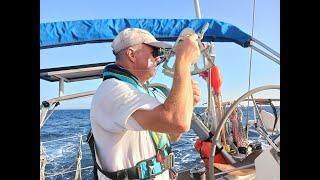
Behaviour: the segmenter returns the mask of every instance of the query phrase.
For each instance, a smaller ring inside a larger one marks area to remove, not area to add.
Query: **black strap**
[[[223,146],[222,145],[219,149],[216,145],[216,153],[214,154],[218,154],[219,153],[223,150]]]
[[[210,130],[208,134],[209,134],[209,137],[205,140],[203,141],[206,142],[212,142],[212,138],[214,135]],[[223,147],[222,145],[219,149],[218,146],[216,146],[216,150],[215,154],[216,154],[222,151]]]
[[[120,79],[114,76],[107,75],[103,77],[103,81],[109,79],[114,78],[120,80]]]
[[[135,84],[139,84],[147,91],[149,90],[145,84],[140,84],[140,83],[137,77],[135,76],[130,72],[119,65],[118,65],[113,62],[108,64],[107,64],[104,69],[103,72],[107,72],[106,71],[115,73],[121,75],[126,76],[132,79],[137,83]],[[109,79],[114,78],[120,80],[120,79],[114,76],[110,75],[106,75],[104,76],[103,77],[103,81]],[[154,94],[152,91],[151,92]]]
[[[138,168],[136,167],[129,168],[114,172],[108,172],[101,169],[98,164],[97,165],[95,161],[95,163],[99,171],[106,176],[111,179],[140,179],[139,172]]]
[[[94,144],[94,140],[93,133],[90,131],[93,129],[90,129],[89,133],[88,133],[86,141],[89,145],[92,157],[93,162],[94,160],[94,165],[93,169],[94,179],[97,180],[98,180],[97,170],[96,161],[95,151]]]
[[[114,63],[109,63],[111,64],[107,64],[104,69],[103,72],[106,72],[107,71],[122,75],[126,76],[133,79],[138,84],[139,84],[138,80],[139,79],[130,72],[119,65],[118,65]],[[103,76],[103,80],[104,80],[111,78],[115,78],[112,76]]]
[[[139,179],[139,172],[137,167],[134,167],[114,172],[108,172],[103,170],[97,163],[95,153],[95,147],[94,138],[91,128],[87,136],[87,140],[86,140],[88,143],[91,151],[93,162],[94,160],[94,169],[93,171],[95,180],[98,180],[97,170],[98,170],[103,174],[109,178],[112,179],[128,179],[126,178],[133,179]]]
[[[206,142],[210,141],[211,143],[212,139],[212,138],[214,135],[210,130],[208,134],[210,136],[205,140]]]

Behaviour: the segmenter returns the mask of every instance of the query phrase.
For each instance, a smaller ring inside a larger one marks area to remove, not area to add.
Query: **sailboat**
[[[274,110],[273,116],[262,110],[262,106],[275,106],[271,103],[281,99],[263,98],[254,98],[254,94],[269,90],[280,90],[280,85],[264,85],[249,90],[237,98],[227,102],[222,101],[214,84],[219,84],[219,79],[215,79],[217,75],[215,60],[216,56],[213,52],[217,42],[234,43],[243,48],[251,48],[280,66],[280,54],[234,25],[214,19],[200,19],[199,4],[195,1],[197,19],[144,19],[140,18],[132,19],[125,18],[69,21],[40,23],[40,49],[45,49],[99,43],[111,42],[119,32],[126,28],[133,27],[145,29],[152,33],[160,41],[177,43],[183,32],[194,33],[198,35],[200,41],[206,45],[199,43],[202,47],[203,61],[199,60],[190,73],[195,76],[202,74],[208,86],[208,100],[205,112],[201,114],[194,112],[191,128],[195,131],[201,143],[210,141],[208,155],[209,160],[207,169],[189,169],[178,173],[178,179],[200,179],[206,177],[210,179],[280,179],[280,106]],[[43,127],[55,108],[61,103],[68,100],[91,96],[96,92],[94,90],[64,95],[64,83],[101,79],[103,69],[109,62],[59,67],[40,69],[40,79],[50,82],[59,82],[59,97],[41,101],[40,109],[40,129]],[[173,76],[174,53],[172,49],[163,49],[162,76]],[[262,149],[260,143],[248,141],[248,134],[251,126],[266,142],[268,146]],[[44,146],[40,146],[40,179],[46,179],[46,156],[44,152]],[[170,89],[165,84],[157,83],[151,83],[148,88],[156,89],[166,97]],[[244,114],[243,102],[251,102],[254,118],[243,120]],[[81,168],[82,150],[79,148],[77,154],[75,179],[81,179]],[[215,149],[219,149],[226,163],[215,162]],[[86,142],[82,140],[83,136],[79,136],[79,147]],[[227,139],[233,137],[231,141],[227,142]],[[244,148],[244,152],[240,152]]]

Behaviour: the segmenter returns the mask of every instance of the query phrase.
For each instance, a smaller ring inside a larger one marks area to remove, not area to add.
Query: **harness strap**
[[[133,167],[113,172],[109,172],[102,169],[97,163],[95,153],[95,148],[94,137],[91,131],[91,129],[88,135],[86,142],[88,142],[92,154],[92,158],[94,162],[94,179],[98,180],[97,170],[98,170],[107,177],[111,179],[148,179],[153,178],[157,175],[162,173],[166,170],[168,169],[172,169],[174,165],[174,156],[169,146],[166,147],[165,151],[170,152],[168,156],[167,155],[163,162],[159,162],[156,160],[156,156],[154,156],[148,159],[139,162]]]
[[[94,178],[98,180],[97,171],[98,170],[106,176],[111,179],[148,179],[153,178],[157,175],[162,173],[168,169],[172,169],[174,165],[174,155],[172,151],[166,134],[149,131],[151,137],[156,151],[156,155],[148,159],[143,160],[139,162],[133,167],[113,172],[104,171],[97,163],[95,153],[95,143],[93,135],[91,129],[87,137],[87,141],[90,147],[91,152],[94,163]],[[114,78],[124,81],[132,85],[140,91],[153,96],[146,87],[139,83],[138,79],[132,74],[128,71],[120,67],[115,64],[110,64],[105,67],[103,75],[103,80]]]
[[[95,153],[95,148],[94,137],[91,131],[91,129],[89,133],[88,132],[87,140],[86,140],[90,147],[91,152],[94,163],[94,169],[93,171],[94,175],[94,179],[96,180],[98,179],[97,170],[98,170],[103,174],[109,178],[112,179],[123,179],[127,178],[132,179],[140,179],[139,172],[137,167],[134,167],[118,171],[114,172],[109,172],[102,170],[100,166],[97,163]]]
[[[92,157],[93,162],[94,160],[94,165],[93,169],[94,179],[97,180],[98,180],[97,170],[98,164],[96,162],[95,150],[94,143],[94,139],[92,131],[91,130],[93,129],[90,129],[89,133],[88,133],[86,141],[89,145]]]

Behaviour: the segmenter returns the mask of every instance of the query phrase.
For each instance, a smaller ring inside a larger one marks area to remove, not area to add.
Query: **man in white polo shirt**
[[[190,128],[192,114],[194,106],[200,101],[200,90],[196,83],[191,80],[190,70],[191,65],[195,63],[200,53],[196,39],[196,35],[185,37],[182,40],[176,47],[176,51],[175,69],[171,91],[164,103],[160,103],[147,89],[144,84],[155,74],[157,65],[160,61],[159,53],[159,48],[170,48],[171,45],[156,40],[152,34],[145,30],[137,28],[127,28],[118,34],[112,43],[113,52],[116,56],[116,60],[115,64],[108,64],[104,71],[104,80],[97,90],[92,100],[90,115],[92,130],[95,142],[96,159],[97,163],[105,173],[98,171],[99,179],[148,179],[152,178],[159,179],[169,179],[169,172],[170,166],[164,165],[172,154],[167,138],[172,142],[176,141],[180,138],[182,133],[187,132]]]

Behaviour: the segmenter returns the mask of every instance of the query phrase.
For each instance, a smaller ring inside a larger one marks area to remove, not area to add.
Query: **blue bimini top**
[[[65,46],[69,46],[88,43],[112,42],[116,35],[124,29],[126,28],[133,27],[145,29],[154,35],[157,40],[162,41],[176,41],[181,31],[186,27],[193,28],[195,32],[199,32],[205,23],[209,23],[208,29],[205,33],[202,41],[207,42],[233,42],[243,47],[248,47],[250,44],[251,36],[245,33],[235,26],[219,21],[212,19],[102,19],[98,20],[87,20],[69,21],[46,23],[40,23],[40,48],[43,49]]]

